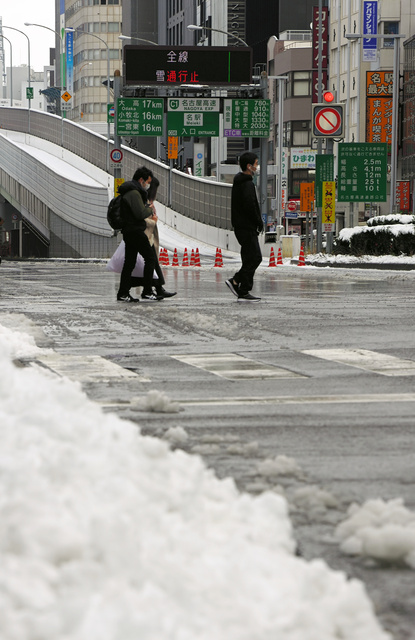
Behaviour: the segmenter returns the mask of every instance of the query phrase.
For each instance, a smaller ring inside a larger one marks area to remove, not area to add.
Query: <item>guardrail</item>
[[[172,202],[170,208],[193,220],[218,228],[231,230],[230,211],[230,185],[187,175],[130,148],[123,146],[123,173],[127,181],[131,178],[137,166],[144,164],[150,168],[160,181],[160,185],[157,198],[161,203],[168,205],[169,181],[171,181]],[[13,107],[0,107],[0,128],[27,133],[45,139],[70,151],[105,171],[109,151],[113,145],[113,141],[108,142],[106,138],[89,130],[83,126],[61,117],[41,111],[30,110],[30,119],[28,109]]]

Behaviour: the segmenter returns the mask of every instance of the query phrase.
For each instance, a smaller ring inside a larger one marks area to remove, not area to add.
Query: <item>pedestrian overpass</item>
[[[13,107],[0,107],[0,214],[1,254],[13,257],[104,258],[112,254],[118,242],[106,220],[107,205],[114,192],[114,180],[108,169],[110,152],[113,147],[113,141],[65,118],[39,111]],[[187,175],[123,145],[123,177],[129,181],[137,167],[146,164],[160,180],[157,212],[163,222],[196,239],[223,249],[239,250],[231,233],[230,210],[230,185]]]

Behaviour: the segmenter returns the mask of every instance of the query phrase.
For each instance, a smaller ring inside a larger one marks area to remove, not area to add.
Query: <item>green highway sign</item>
[[[387,169],[387,159],[388,147],[387,143],[339,143],[338,148],[338,201],[347,202],[386,202]]]
[[[116,125],[117,135],[122,136],[163,136],[164,98],[118,98],[117,102]]]
[[[249,99],[224,99],[224,133],[225,137],[269,137],[270,133],[270,100],[266,99]]]
[[[168,136],[188,137],[192,136],[205,137],[215,137],[219,136],[219,122],[220,100],[217,98],[169,98],[167,102],[167,124]]]

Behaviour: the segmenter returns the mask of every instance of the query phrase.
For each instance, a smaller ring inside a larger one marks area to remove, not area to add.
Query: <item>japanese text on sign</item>
[[[270,128],[270,100],[262,99],[252,99],[240,100],[237,99],[233,100],[224,100],[224,133],[225,137],[268,137]]]
[[[322,224],[326,232],[334,231],[335,217],[335,181],[324,181],[322,187]]]
[[[138,45],[126,45],[123,49],[123,55],[125,70],[124,77],[127,85],[136,84],[172,85],[183,84],[195,85],[200,84],[238,84],[252,82],[252,50],[248,47],[215,47],[183,46],[177,47],[169,45],[146,46]]]
[[[291,169],[298,169],[302,168],[307,169],[315,169],[316,156],[316,152],[310,148],[303,148],[293,147],[291,150]]]
[[[164,103],[164,99],[144,98],[119,98],[117,102],[117,134],[123,136],[129,135],[142,136],[159,136],[163,135],[163,123]]]
[[[168,98],[167,118],[168,136],[185,136],[214,137],[219,135],[219,122],[220,100],[217,98]]]
[[[369,71],[366,77],[366,141],[374,143],[383,142],[391,144],[392,136],[393,92],[393,73],[390,71],[379,71],[373,72]]]
[[[376,144],[366,143],[343,143],[339,145],[338,168],[338,201],[344,201],[375,202],[386,201],[387,161],[387,144],[383,143]]]
[[[408,212],[410,208],[410,181],[403,180],[399,180],[396,184],[396,203],[398,207],[400,212]]]

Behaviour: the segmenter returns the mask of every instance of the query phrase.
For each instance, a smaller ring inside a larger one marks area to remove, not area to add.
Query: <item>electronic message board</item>
[[[129,85],[138,85],[142,84],[155,85],[228,85],[249,84],[252,80],[252,49],[248,47],[229,47],[167,46],[162,45],[156,46],[127,45],[123,47],[124,65],[124,84]]]

